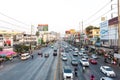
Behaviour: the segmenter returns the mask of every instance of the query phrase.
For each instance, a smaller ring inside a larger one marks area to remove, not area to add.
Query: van
[[[24,53],[22,54],[21,55],[21,60],[25,60],[29,58],[30,58],[30,53]]]

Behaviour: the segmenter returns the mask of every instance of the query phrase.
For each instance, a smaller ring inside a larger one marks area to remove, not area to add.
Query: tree
[[[86,34],[89,34],[90,33],[90,29],[91,30],[95,27],[93,26],[89,25],[91,26],[86,27]]]
[[[90,32],[90,30],[95,29],[99,29],[99,27],[96,27],[91,25],[87,27],[86,27],[85,31],[86,29],[86,34],[89,34]]]
[[[37,32],[36,30],[36,36],[38,37],[40,35],[38,30]]]

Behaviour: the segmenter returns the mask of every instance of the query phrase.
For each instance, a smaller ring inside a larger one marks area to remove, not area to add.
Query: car
[[[21,60],[25,60],[30,58],[31,57],[30,53],[22,53],[21,56]]]
[[[92,54],[91,57],[95,59],[98,59],[98,56],[96,54]]]
[[[67,56],[65,55],[63,55],[62,58],[63,61],[67,61]]]
[[[100,80],[114,80],[112,78],[108,77],[101,77]]]
[[[45,53],[44,56],[46,58],[50,57],[49,56],[49,53]]]
[[[73,80],[73,74],[72,69],[68,66],[64,66],[62,74],[63,74],[63,80]]]
[[[53,56],[57,56],[57,49],[54,49]]]
[[[65,52],[61,52],[61,56],[66,55]]]
[[[78,63],[78,60],[74,58],[73,58],[71,62],[72,65],[76,65],[77,67]]]
[[[38,55],[42,55],[43,53],[42,52],[38,52]]]
[[[83,66],[89,66],[89,63],[87,59],[86,58],[82,58],[81,60],[80,58],[80,64]]]
[[[78,56],[78,54],[79,53],[75,52],[74,51],[73,56]]]
[[[111,77],[116,77],[116,76],[115,72],[110,68],[112,67],[106,66],[101,66],[100,68],[101,72],[103,72],[106,76]]]
[[[53,56],[57,56],[57,52],[53,52]]]
[[[97,61],[95,59],[91,58],[90,57],[89,62],[93,64],[97,64]]]
[[[83,58],[84,58],[88,59],[88,55],[87,54],[83,54],[82,57]]]

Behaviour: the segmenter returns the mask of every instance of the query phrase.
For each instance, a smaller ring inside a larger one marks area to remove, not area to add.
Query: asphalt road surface
[[[61,56],[59,54],[59,50],[57,56],[53,56],[53,48],[52,48],[49,46],[40,50],[38,50],[34,52],[34,59],[30,59],[22,61],[23,60],[17,59],[13,60],[13,62],[8,61],[3,64],[3,67],[0,67],[0,80],[62,80],[62,68],[67,65],[70,66],[74,74],[74,68],[77,67],[78,69],[78,77],[75,77],[74,75],[74,80],[90,80],[90,76],[93,74],[95,76],[95,80],[99,80],[101,77],[105,76],[100,70],[100,66],[105,65],[111,66],[117,75],[117,77],[115,78],[112,79],[114,80],[120,80],[120,68],[117,67],[113,65],[104,63],[102,55],[98,60],[97,59],[98,63],[97,65],[90,64],[90,66],[86,68],[85,72],[82,72],[82,67],[80,63],[79,62],[78,66],[73,66],[71,63],[71,61],[73,57],[77,59],[79,61],[81,57],[82,56],[73,56],[74,51],[70,51],[66,53],[68,60],[66,61],[62,61]],[[64,42],[63,42],[59,45],[60,44],[56,43],[54,44],[55,48],[59,48],[60,45],[61,45],[62,48],[64,48],[66,47],[62,45],[67,45],[70,50],[71,47],[72,46]],[[42,57],[36,54],[40,51],[42,51],[44,55],[44,53],[49,53],[49,57],[48,58]]]

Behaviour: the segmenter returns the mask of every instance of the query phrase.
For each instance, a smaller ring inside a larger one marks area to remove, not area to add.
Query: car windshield
[[[73,62],[77,62],[77,60],[72,60]]]
[[[82,60],[83,62],[87,62],[87,60]]]
[[[73,72],[69,69],[64,69],[64,73],[71,73]]]
[[[106,68],[107,71],[112,71],[112,69],[110,68]]]

